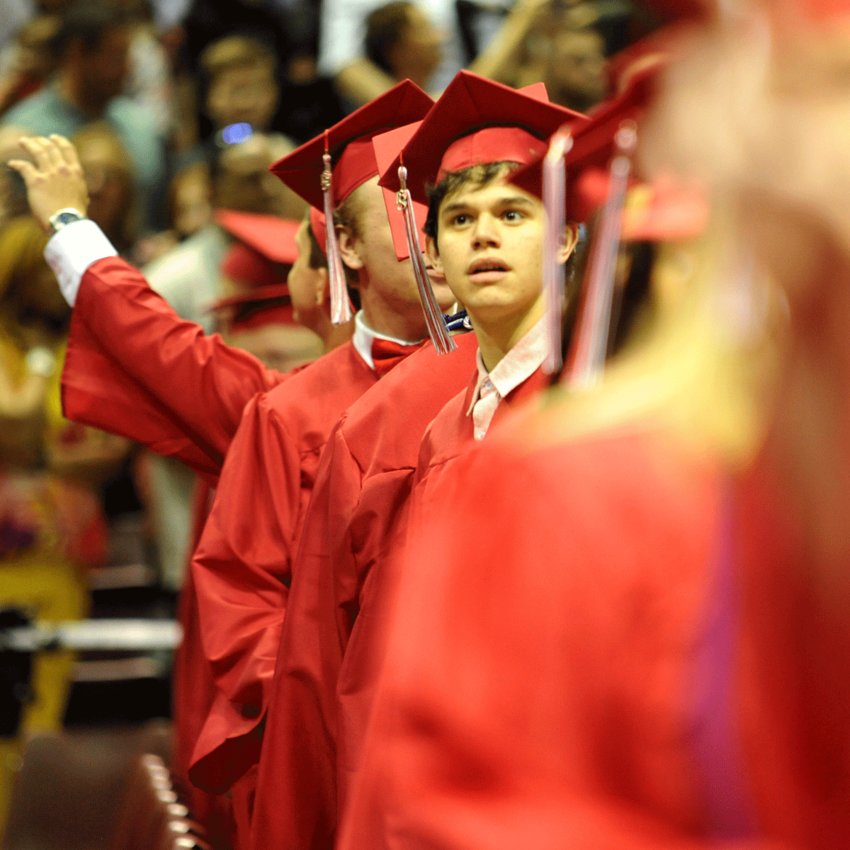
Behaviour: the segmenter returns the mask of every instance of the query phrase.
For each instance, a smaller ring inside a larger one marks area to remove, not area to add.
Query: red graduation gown
[[[717,555],[723,520],[723,485],[712,463],[688,454],[663,435],[636,431],[605,434],[577,442],[524,449],[520,441],[525,431],[509,428],[521,437],[513,444],[499,434],[456,461],[452,496],[412,518],[387,654],[364,759],[341,836],[342,849],[461,850],[512,848],[670,848],[750,846],[733,841],[703,844],[709,817],[703,794],[700,745],[705,728],[728,718],[728,703],[701,697],[703,681],[695,663],[704,648],[717,648],[711,604],[723,558]],[[734,788],[738,774],[732,758],[720,783],[723,789]],[[716,738],[734,753],[734,733]],[[717,823],[718,840],[738,825]]]
[[[94,263],[83,276],[72,316],[67,355],[62,377],[63,408],[68,417],[135,440],[160,454],[176,457],[204,476],[207,484],[214,484],[246,403],[257,393],[267,391],[290,376],[267,368],[252,355],[225,345],[217,335],[207,336],[196,324],[180,319],[168,304],[150,288],[141,273],[118,258],[108,258]],[[215,803],[190,787],[187,779],[191,753],[214,698],[214,684],[201,647],[193,584],[188,577],[181,594],[178,616],[184,635],[174,661],[174,773],[186,785],[196,816],[202,819]]]
[[[414,506],[417,511],[427,512],[431,505],[449,497],[455,486],[453,466],[456,459],[474,444],[472,416],[467,415],[478,380],[477,371],[469,381],[467,388],[449,401],[434,419],[423,438],[417,463]],[[501,400],[496,409],[490,428],[495,429],[518,408],[532,399],[547,386],[547,378],[539,367],[532,375]]]
[[[289,376],[267,368],[251,354],[225,345],[218,335],[206,336],[198,325],[180,319],[168,304],[149,287],[141,273],[119,258],[107,258],[92,264],[83,276],[73,312],[66,360],[62,378],[63,409],[68,418],[128,437],[151,448],[156,453],[178,458],[214,483],[247,401],[259,392],[267,391]]]
[[[384,562],[411,485],[421,436],[429,421],[468,378],[478,346],[473,333],[456,338],[458,351],[440,358],[430,345],[411,357],[346,412],[333,434],[323,459],[305,523],[296,561],[296,575],[289,601],[263,746],[253,829],[253,847],[330,847],[337,820],[337,794],[344,800],[348,776],[356,768],[375,671],[369,626],[381,621],[382,610],[372,604],[371,590]],[[337,680],[339,705],[335,704]]]
[[[376,377],[349,341],[305,368],[282,386],[249,402],[223,469],[216,500],[193,559],[192,570],[197,594],[205,654],[210,663],[219,693],[195,750],[191,775],[198,786],[223,792],[258,759],[262,722],[268,702],[267,690],[273,673],[290,582],[293,552],[313,486],[320,455],[332,428],[347,407],[375,383]]]

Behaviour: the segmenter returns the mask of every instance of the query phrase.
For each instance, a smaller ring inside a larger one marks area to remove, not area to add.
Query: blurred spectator
[[[66,421],[61,414],[59,375],[70,312],[57,288],[42,254],[47,238],[33,218],[25,216],[13,219],[0,230],[0,418],[4,424],[0,431],[0,559],[5,560],[38,551],[46,557],[65,559],[78,565],[97,565],[105,555],[105,530],[98,493],[107,476],[116,470],[127,451],[128,441]]]
[[[176,96],[170,56],[157,31],[153,18],[151,4],[146,0],[122,0],[125,9],[131,13],[135,21],[128,57],[129,70],[123,93],[142,108],[153,122],[159,134],[170,142],[176,129]]]
[[[45,83],[55,68],[55,42],[62,20],[55,15],[37,15],[20,29],[12,42],[0,58],[0,116],[16,103],[39,90]]]
[[[589,27],[579,29],[560,28],[554,31],[551,40],[551,48],[542,79],[545,83],[551,100],[562,105],[585,113],[603,100],[607,94],[607,80],[605,72],[605,43],[599,32]]]
[[[200,55],[200,69],[202,76],[202,108],[211,126],[212,134],[232,124],[246,123],[256,130],[266,131],[270,129],[279,103],[280,91],[276,70],[277,60],[271,47],[264,41],[249,36],[233,35],[213,42]]]
[[[0,167],[0,228],[7,221],[18,215],[22,215],[28,212],[28,206],[22,180],[10,169]],[[21,133],[17,128],[0,125],[0,161],[4,162],[23,153],[18,144]]]
[[[422,88],[427,88],[443,57],[442,34],[423,10],[408,0],[394,0],[369,12],[366,20],[365,51],[366,58],[396,81],[410,79]]]
[[[4,0],[3,7],[3,13],[0,17],[0,50],[11,44],[17,33],[32,17],[35,12],[31,0]]]
[[[494,34],[485,40],[479,53],[468,64],[464,60],[454,3],[423,5],[394,1],[379,6],[372,2],[346,3],[342,9],[342,0],[325,0],[319,69],[332,75],[341,94],[352,107],[362,105],[387,90],[406,75],[435,96],[465,63],[472,72],[502,82],[514,79],[527,40],[550,5],[550,0],[517,0]],[[363,32],[366,27],[360,56],[351,32]]]
[[[177,241],[182,241],[197,232],[210,222],[212,214],[212,189],[208,166],[204,163],[197,163],[182,170],[172,179],[169,189],[169,221]]]
[[[56,133],[69,137],[94,120],[105,120],[115,129],[133,159],[143,207],[145,226],[153,228],[159,220],[162,194],[165,185],[166,169],[163,139],[143,109],[121,94],[127,78],[129,49],[133,32],[130,19],[120,8],[106,0],[74,0],[64,15],[57,43],[58,71],[52,83],[13,107],[3,118],[4,123],[22,128],[29,133],[46,135]]]
[[[605,41],[600,32],[592,25],[575,26],[575,15],[554,10],[543,17],[526,43],[523,56],[510,83],[521,86],[540,81],[545,83],[551,101],[585,113],[604,99],[608,92],[608,79],[606,73]]]

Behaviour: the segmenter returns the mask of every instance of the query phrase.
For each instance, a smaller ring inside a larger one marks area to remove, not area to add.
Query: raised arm
[[[85,180],[74,146],[61,136],[23,138],[19,144],[32,160],[14,159],[8,165],[23,176],[31,209],[42,227],[53,234],[45,251],[65,299],[74,307],[67,362],[63,374],[63,403],[68,417],[135,440],[162,454],[176,456],[200,472],[216,477],[247,400],[281,382],[286,375],[268,369],[250,354],[228,347],[216,336],[205,336],[198,325],[181,320],[164,300],[152,290],[140,272],[116,256],[116,252],[95,223],[85,218],[89,200]]]

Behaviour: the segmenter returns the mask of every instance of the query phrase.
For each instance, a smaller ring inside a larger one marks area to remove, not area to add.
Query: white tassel
[[[567,373],[564,377],[567,386],[588,390],[597,384],[603,372],[609,342],[611,315],[622,229],[622,216],[631,168],[631,156],[636,145],[637,134],[634,122],[628,121],[622,123],[615,137],[616,151],[610,166],[608,193],[594,237],[584,281],[583,297],[572,345]]]
[[[562,331],[565,301],[565,266],[560,257],[564,244],[566,224],[565,200],[566,196],[566,173],[564,158],[572,146],[572,138],[569,128],[563,127],[554,134],[542,164],[542,197],[547,216],[547,225],[544,233],[543,254],[543,287],[545,303],[547,352],[542,368],[545,374],[551,375],[559,373],[563,365],[562,346]]]
[[[419,238],[419,233],[413,210],[413,206],[410,193],[407,187],[407,169],[401,165],[398,170],[400,189],[397,194],[397,205],[403,216],[406,236],[410,257],[429,336],[438,354],[446,354],[455,350],[457,346],[447,329],[442,311],[438,304],[424,260]]]
[[[327,247],[326,251],[328,267],[331,320],[334,325],[340,325],[349,322],[352,317],[351,306],[347,288],[347,284],[334,224],[334,206],[333,202],[331,160],[330,154],[326,152],[323,156],[324,166],[322,176],[323,207],[326,221]]]

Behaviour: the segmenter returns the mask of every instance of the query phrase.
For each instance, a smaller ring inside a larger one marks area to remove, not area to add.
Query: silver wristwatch
[[[85,220],[86,216],[78,210],[74,208],[64,208],[51,215],[48,221],[50,227],[51,235],[58,233],[61,229],[70,224],[79,221]]]

